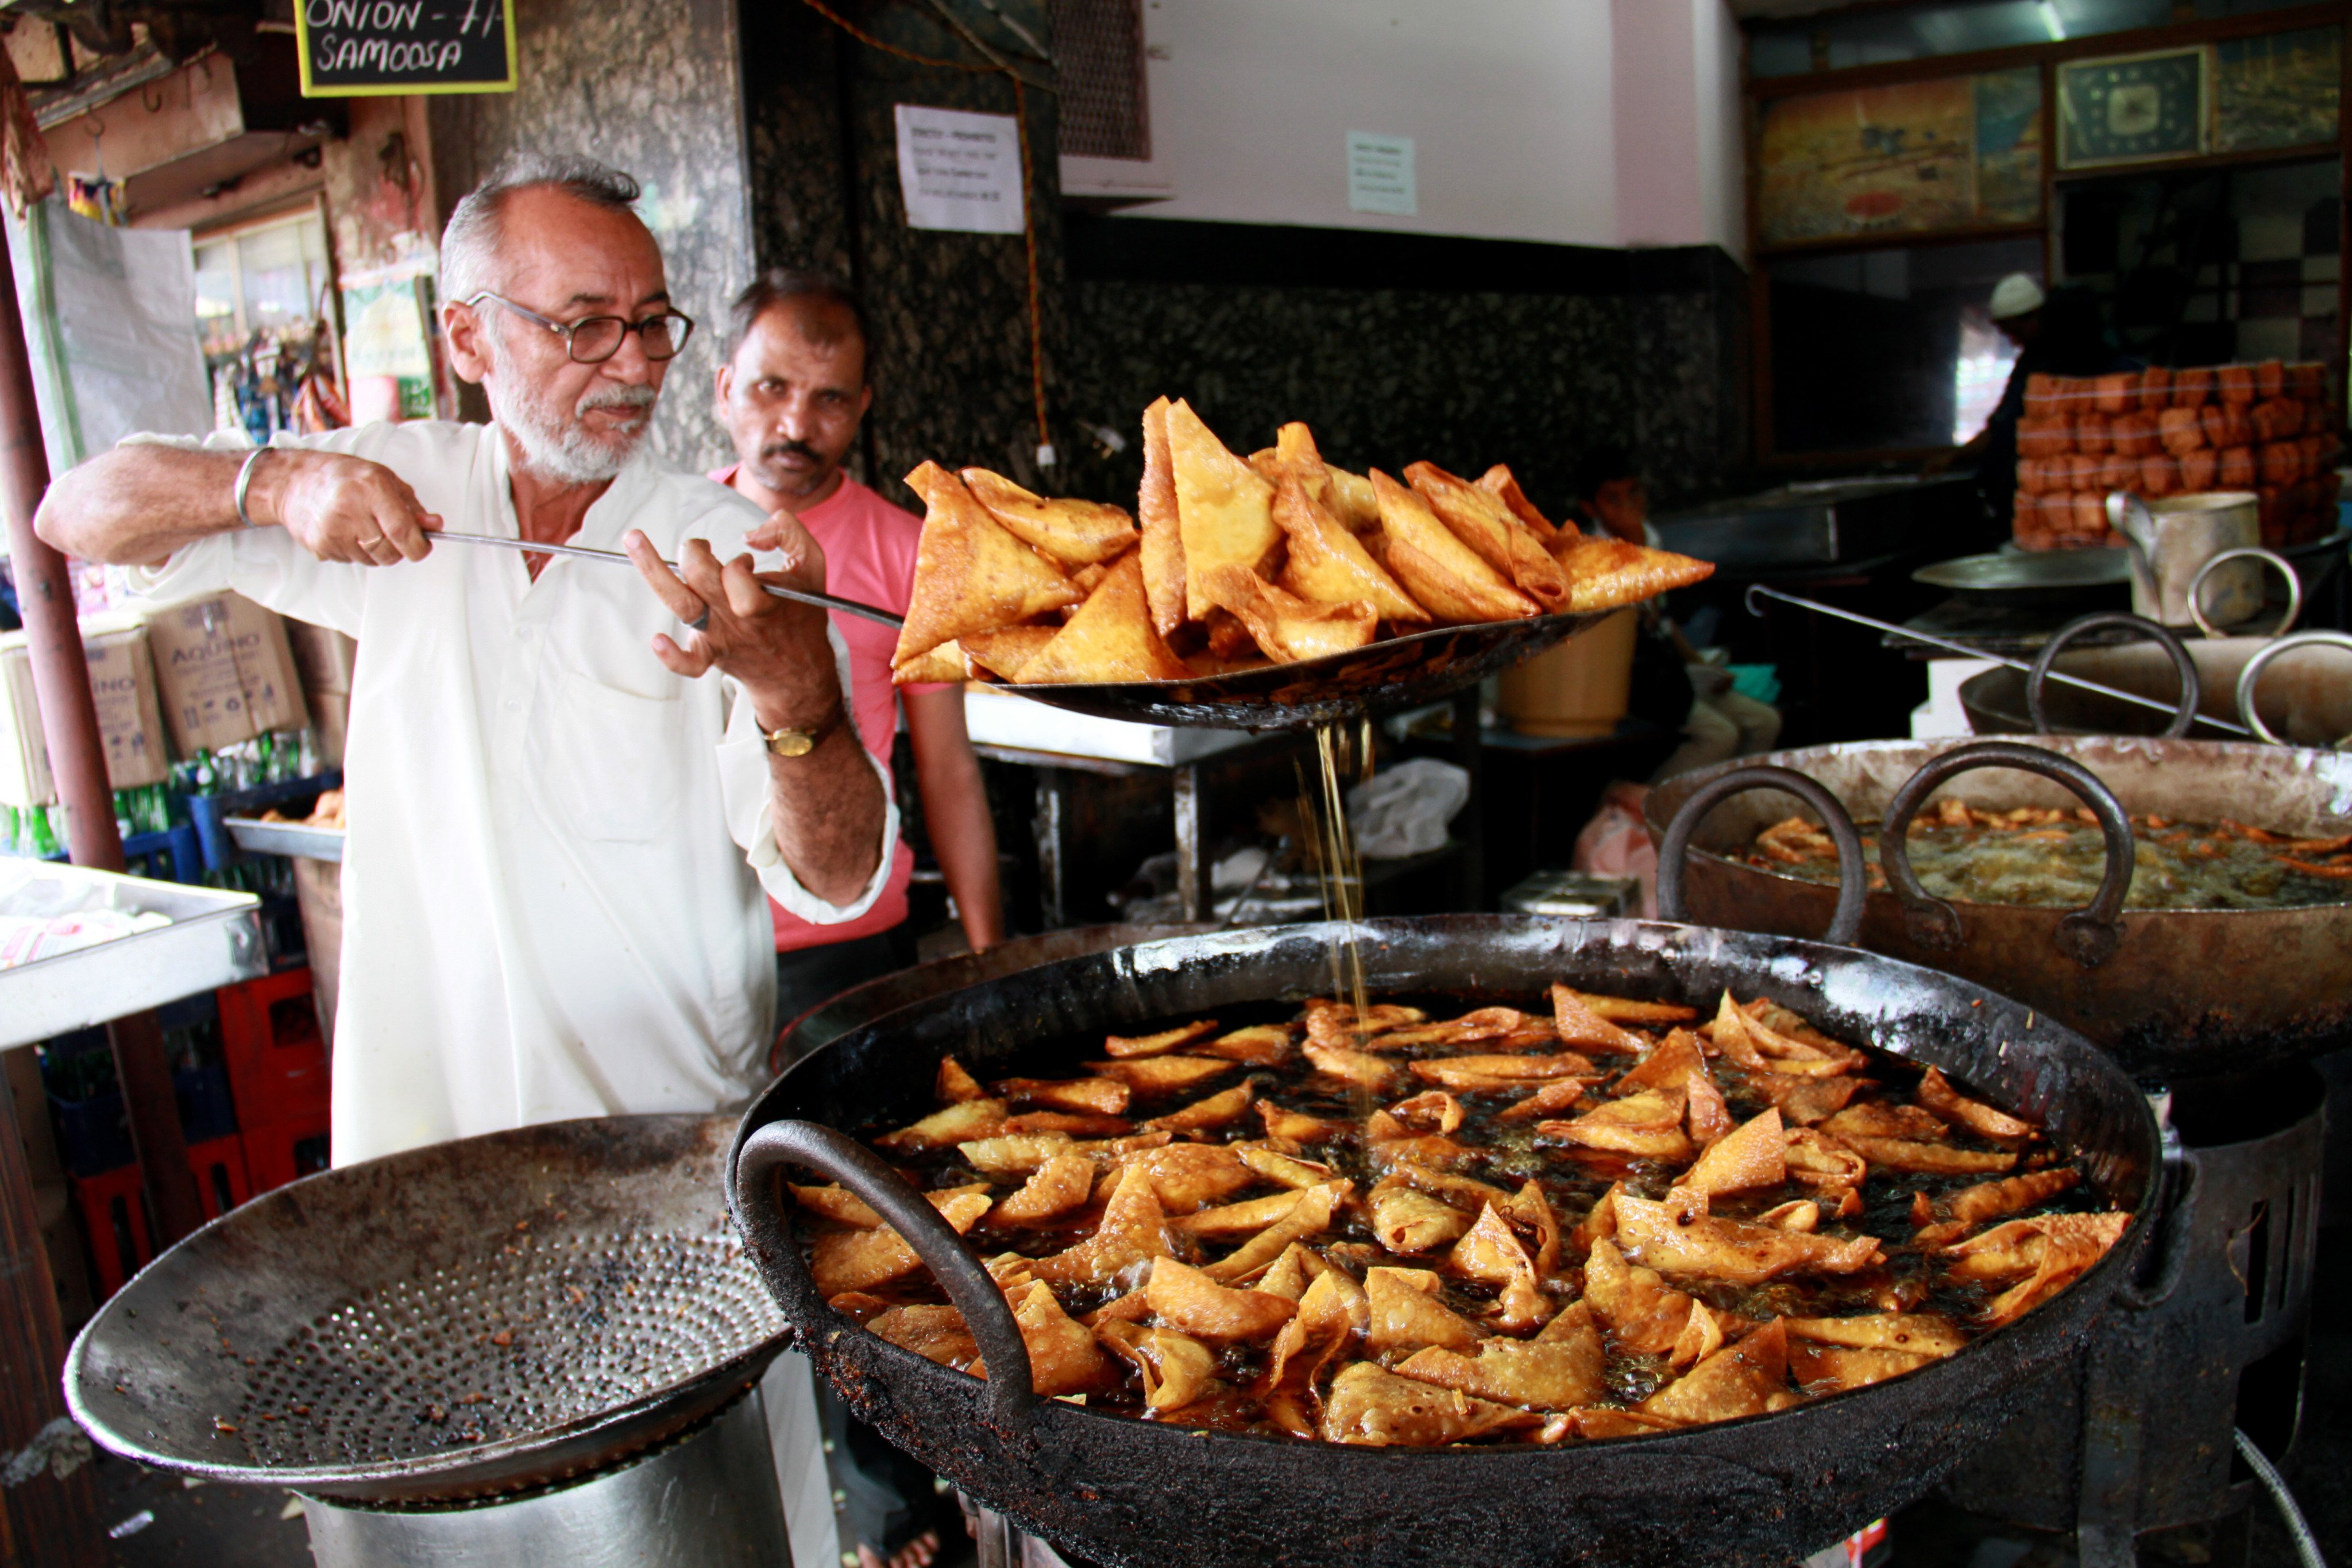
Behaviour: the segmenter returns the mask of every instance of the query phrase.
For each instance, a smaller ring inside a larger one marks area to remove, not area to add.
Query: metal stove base
[[[2201,1110],[2176,1096],[2175,1110],[2189,1136],[2151,1251],[2153,1276],[2119,1292],[2073,1366],[2061,1370],[1990,1446],[1945,1482],[1941,1495],[1967,1511],[2038,1531],[2073,1533],[2082,1568],[2132,1568],[2138,1534],[2207,1522],[2238,1512],[2253,1501],[2253,1482],[2233,1479],[2233,1429],[2242,1427],[2272,1457],[2282,1459],[2294,1445],[2300,1423],[2326,1107],[2318,1077],[2299,1066],[2272,1074],[2260,1092],[2300,1116],[2268,1134],[2225,1142],[2199,1141],[2194,1124]],[[2205,1096],[2247,1091],[2201,1084],[2179,1092]]]
[[[367,1509],[306,1496],[302,1500],[317,1568],[791,1568],[792,1557],[763,1409],[756,1389],[693,1432],[646,1456],[567,1486],[510,1499],[441,1507]]]

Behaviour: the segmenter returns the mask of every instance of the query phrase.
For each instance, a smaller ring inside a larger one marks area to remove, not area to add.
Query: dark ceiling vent
[[[1140,0],[1048,0],[1060,87],[1058,145],[1064,155],[1148,161],[1151,154],[1144,73],[1144,32]]]

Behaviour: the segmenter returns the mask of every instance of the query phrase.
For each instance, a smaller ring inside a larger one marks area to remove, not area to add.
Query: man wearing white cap
[[[1932,476],[1960,466],[1973,468],[1990,519],[2003,539],[2011,532],[2016,457],[2016,425],[2021,416],[2027,381],[2035,373],[2085,377],[2137,365],[2120,353],[2106,340],[2095,299],[2078,287],[2060,287],[2047,291],[2033,277],[2014,272],[1999,280],[1992,292],[1988,311],[1996,328],[2020,351],[2002,395],[1982,430],[1963,446],[1928,460],[1924,470]]]

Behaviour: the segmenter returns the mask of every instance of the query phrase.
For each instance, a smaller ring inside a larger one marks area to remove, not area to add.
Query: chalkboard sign
[[[511,91],[516,85],[513,0],[294,0],[303,95],[315,97]]]

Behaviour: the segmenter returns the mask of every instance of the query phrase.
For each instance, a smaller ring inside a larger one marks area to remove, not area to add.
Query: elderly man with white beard
[[[59,479],[39,510],[38,531],[69,554],[131,566],[142,593],[165,602],[233,589],[290,616],[352,634],[361,645],[348,725],[343,975],[333,1059],[331,1156],[339,1165],[446,1139],[570,1117],[730,1108],[759,1087],[774,1026],[772,941],[763,892],[817,924],[855,920],[882,890],[898,828],[886,778],[845,720],[845,653],[823,612],[764,594],[759,578],[821,589],[823,554],[788,511],[769,516],[723,487],[663,468],[641,449],[665,374],[694,324],[671,307],[658,245],[633,211],[636,182],[590,160],[513,160],[457,205],[443,238],[439,278],[451,365],[487,391],[492,424],[374,424],[247,450],[136,437]],[[447,530],[626,551],[637,568],[433,542]]]

